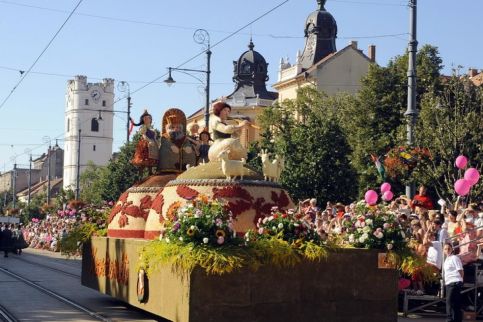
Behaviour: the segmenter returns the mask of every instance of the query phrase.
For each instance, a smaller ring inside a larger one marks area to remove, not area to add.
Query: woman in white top
[[[446,289],[446,322],[462,322],[461,297],[461,291],[463,284],[463,280],[464,272],[462,263],[458,256],[455,255],[453,247],[451,243],[446,243],[443,250],[446,257],[443,267],[444,273],[444,281]]]

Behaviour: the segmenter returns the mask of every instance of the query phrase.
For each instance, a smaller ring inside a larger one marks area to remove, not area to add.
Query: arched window
[[[67,132],[70,132],[70,118],[68,118],[67,121]]]
[[[97,119],[96,118],[92,118],[91,123],[91,131],[94,132],[99,132],[99,123]]]

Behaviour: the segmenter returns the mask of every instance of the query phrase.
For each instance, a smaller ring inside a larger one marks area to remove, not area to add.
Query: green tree
[[[271,135],[266,135],[262,141],[262,147],[285,157],[285,170],[282,174],[281,183],[295,199],[299,200],[315,196],[320,202],[330,200],[348,202],[353,200],[357,189],[354,184],[355,174],[349,162],[350,149],[336,116],[337,105],[341,104],[340,98],[328,97],[312,88],[303,88],[299,92],[296,100],[288,100],[279,105],[266,109],[260,118],[263,128],[270,130]]]
[[[382,158],[390,148],[405,144],[405,123],[404,114],[407,104],[407,68],[408,54],[396,57],[388,63],[387,67],[371,65],[368,74],[362,80],[362,87],[355,99],[344,104],[340,105],[338,116],[352,150],[351,163],[358,173],[359,196],[363,194],[368,188],[373,188],[379,185],[382,181],[371,158],[371,153]],[[421,97],[428,92],[436,92],[440,90],[440,74],[442,60],[438,55],[438,50],[434,47],[426,45],[421,48],[417,55],[418,93],[417,101],[418,106]],[[398,178],[393,184],[396,192],[402,190],[402,178]]]
[[[421,146],[429,148],[432,155],[431,159],[420,164],[414,171],[414,177],[421,182],[433,187],[439,196],[449,201],[455,200],[454,182],[458,179],[463,177],[464,171],[456,169],[454,162],[457,156],[462,154],[469,158],[469,167],[476,167],[482,173],[483,123],[482,113],[483,99],[483,88],[474,86],[467,78],[454,75],[446,81],[441,92],[434,94],[429,92],[423,99],[421,105],[421,111],[416,129],[417,143]],[[471,196],[481,198],[483,186],[480,179],[479,183],[471,189]]]
[[[142,179],[143,175],[138,170],[135,166],[131,164],[134,154],[136,145],[140,138],[140,136],[136,134],[130,142],[121,147],[119,153],[114,157],[110,161],[106,167],[96,167],[91,165],[81,179],[83,183],[81,194],[82,198],[86,198],[86,201],[98,204],[104,201],[116,201],[122,193],[130,187],[136,182]]]

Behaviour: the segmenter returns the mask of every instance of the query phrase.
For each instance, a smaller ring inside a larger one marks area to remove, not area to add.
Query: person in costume
[[[209,157],[208,157],[210,146],[210,141],[212,141],[209,131],[205,128],[199,135],[199,141],[200,143],[198,149],[199,152],[198,163],[205,163],[209,161]]]
[[[152,117],[146,109],[142,115],[141,115],[139,123],[132,124],[136,126],[141,126],[139,133],[141,134],[141,138],[138,143],[136,147],[135,153],[132,162],[132,164],[139,168],[141,173],[143,172],[145,168],[148,168],[149,174],[150,175],[153,173],[152,168],[157,166],[159,159],[159,152],[158,154],[160,143],[158,137],[158,135],[155,130],[152,126]]]
[[[219,161],[219,155],[225,151],[229,151],[229,159],[234,160],[240,160],[243,158],[247,159],[247,152],[236,135],[243,129],[251,125],[251,124],[248,120],[244,120],[236,125],[227,124],[231,110],[231,106],[224,102],[218,101],[213,106],[213,111],[214,115],[210,120],[210,125],[213,135],[214,143],[209,150],[209,161]]]
[[[162,122],[162,132],[160,144],[159,154],[158,173],[167,172],[176,173],[180,173],[186,170],[188,165],[192,166],[196,166],[196,153],[194,145],[187,137],[186,132],[186,116],[181,110],[174,108],[170,109],[164,114]]]

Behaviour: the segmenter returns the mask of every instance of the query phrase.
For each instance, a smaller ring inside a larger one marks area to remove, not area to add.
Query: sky
[[[86,75],[89,82],[100,82],[104,77],[127,82],[132,93],[132,116],[136,120],[147,107],[158,129],[163,114],[168,108],[179,107],[188,115],[204,106],[205,96],[202,84],[192,77],[174,71],[172,76],[178,81],[170,88],[164,82],[168,66],[205,70],[206,60],[202,46],[194,41],[193,33],[200,28],[208,31],[212,47],[210,99],[229,95],[233,89],[233,62],[246,50],[251,36],[255,45],[254,49],[264,56],[269,65],[268,89],[276,82],[280,58],[287,57],[293,64],[297,50],[302,51],[304,46],[303,32],[305,20],[310,13],[317,9],[317,0],[250,0],[238,1],[216,0],[195,1],[139,0],[0,0],[0,141],[0,172],[12,170],[14,161],[19,167],[28,168],[28,154],[32,154],[34,158],[46,152],[49,142],[63,146],[66,83],[76,75]],[[478,17],[483,10],[483,0],[442,1],[438,0],[419,0],[417,36],[419,48],[426,43],[437,46],[444,65],[443,73],[451,75],[453,68],[460,68],[460,73],[466,73],[469,68],[482,69],[483,29]],[[366,55],[368,45],[376,45],[376,62],[384,67],[391,58],[404,53],[407,47],[409,26],[408,1],[394,0],[328,0],[325,7],[336,19],[338,27],[337,50],[355,40]],[[126,135],[126,113],[119,112],[114,117],[114,151],[124,144]],[[114,110],[127,111],[125,94],[117,91]],[[32,69],[22,80],[20,71],[27,71]],[[69,15],[78,4],[77,9],[62,27]],[[206,75],[193,73],[203,80]]]

